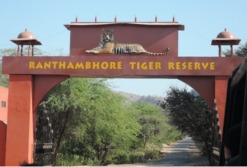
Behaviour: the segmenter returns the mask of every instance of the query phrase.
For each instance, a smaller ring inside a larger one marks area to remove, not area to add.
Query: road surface
[[[187,137],[182,140],[176,142],[170,145],[164,145],[161,151],[164,155],[162,159],[154,161],[151,161],[147,163],[143,164],[133,164],[115,165],[117,166],[133,166],[138,167],[157,166],[207,166],[209,165],[206,157],[202,157],[195,143],[190,137]],[[113,166],[115,166],[114,165],[110,165]]]

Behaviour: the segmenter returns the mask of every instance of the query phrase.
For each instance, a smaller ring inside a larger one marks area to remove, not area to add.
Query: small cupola
[[[229,45],[230,47],[231,56],[233,56],[233,45],[238,45],[240,41],[240,39],[234,37],[234,35],[230,32],[226,30],[228,29],[223,30],[225,31],[219,33],[216,38],[212,40],[211,45],[218,45],[219,49],[219,57],[222,57],[221,45]]]
[[[11,40],[12,42],[18,45],[17,54],[19,56],[24,56],[23,53],[23,46],[26,45],[28,46],[28,56],[33,56],[34,50],[34,45],[42,45],[40,41],[37,40],[33,34],[25,29],[25,31],[20,33],[17,37],[18,38],[12,39]],[[21,50],[20,48],[21,46]]]

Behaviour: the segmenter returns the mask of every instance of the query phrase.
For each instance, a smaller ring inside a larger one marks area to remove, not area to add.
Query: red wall
[[[101,34],[103,29],[110,29],[114,30],[114,36],[115,42],[120,43],[137,43],[142,45],[147,51],[154,52],[163,52],[166,48],[170,48],[168,55],[175,57],[179,56],[178,55],[178,24],[175,26],[160,26],[158,25],[154,26],[150,26],[129,24],[127,25],[119,23],[120,24],[115,24],[111,23],[103,25],[100,23],[95,23],[92,27],[84,24],[80,25],[81,24],[71,24],[70,27],[71,34],[70,37],[70,55],[75,56],[86,55],[85,50],[92,49],[98,46],[100,39]]]
[[[0,121],[2,121],[6,123],[7,123],[7,112],[8,96],[8,88],[2,87],[0,85]],[[3,101],[4,103],[5,101],[6,105],[5,107],[3,106],[2,105]]]
[[[7,120],[7,113],[8,95],[8,88],[2,87],[0,85],[0,166],[4,166],[5,164],[5,158],[6,144],[6,140]],[[5,107],[4,104],[1,103],[5,103],[6,105]]]
[[[5,160],[6,144],[6,136],[7,126],[4,122],[0,121],[0,166],[4,166],[5,164]]]

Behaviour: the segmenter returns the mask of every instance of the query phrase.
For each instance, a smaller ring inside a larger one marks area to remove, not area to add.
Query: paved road
[[[160,151],[164,154],[164,158],[160,160],[154,161],[144,164],[133,164],[117,165],[118,167],[121,166],[133,166],[138,167],[157,166],[205,166],[209,165],[207,161],[207,158],[200,156],[200,152],[194,142],[190,137],[187,137],[170,145],[164,145],[162,151]]]

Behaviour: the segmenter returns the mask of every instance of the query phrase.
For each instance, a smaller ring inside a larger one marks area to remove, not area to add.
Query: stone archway
[[[31,57],[29,56],[3,57],[3,73],[8,74],[10,80],[9,85],[8,118],[5,166],[16,166],[25,161],[29,163],[33,162],[35,114],[36,109],[39,103],[49,90],[59,83],[73,76],[81,77],[106,78],[131,78],[135,77],[142,78],[176,78],[188,84],[201,94],[212,110],[214,107],[214,101],[216,99],[220,121],[220,128],[223,129],[224,110],[225,106],[227,79],[231,75],[234,68],[239,65],[243,58],[231,57],[227,58],[221,57],[178,57],[178,30],[183,30],[184,26],[176,22],[154,23],[82,23],[75,22],[65,25],[71,32],[70,45],[70,56],[61,56],[57,57],[47,56],[39,56]],[[111,55],[109,54],[87,55],[86,50],[97,46],[102,29],[113,29],[118,35],[118,39],[124,42],[135,41],[142,44],[143,47],[153,52],[158,52],[166,47],[170,48],[170,52],[162,56],[136,55]]]

